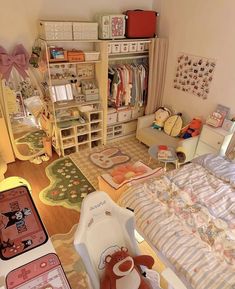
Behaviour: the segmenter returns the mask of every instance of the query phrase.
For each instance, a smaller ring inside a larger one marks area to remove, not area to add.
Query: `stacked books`
[[[169,150],[167,146],[161,145],[159,145],[158,148],[158,160],[171,160],[173,156],[171,151]]]

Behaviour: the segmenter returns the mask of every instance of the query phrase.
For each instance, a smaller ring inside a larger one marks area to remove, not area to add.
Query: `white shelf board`
[[[85,144],[90,143],[90,140],[83,142],[77,142],[78,147],[79,146]]]
[[[54,102],[55,110],[59,110],[63,109],[76,107],[86,105],[98,104],[102,102],[99,100],[95,101],[83,102],[77,102],[73,101],[64,103],[55,103]]]
[[[77,43],[81,42],[81,43],[85,42],[89,42],[93,43],[91,42],[97,43],[98,41],[98,43],[103,41],[104,40],[96,39],[85,39],[73,40],[75,39],[71,40],[46,40],[42,38],[39,38],[42,40],[48,43],[48,44],[51,43],[65,43],[69,42],[74,43],[78,42]]]
[[[102,122],[102,119],[100,119],[98,120],[93,121],[89,122],[92,123],[90,124]]]
[[[89,134],[90,131],[84,131],[86,132],[77,133],[76,136],[86,135]]]
[[[96,129],[94,130],[89,131],[92,132],[90,133],[102,131],[102,129]]]
[[[118,53],[111,53],[107,56],[109,56],[109,59],[113,59],[110,57],[115,56],[121,56],[125,55],[123,56],[127,55],[125,56],[130,55],[134,55],[138,54],[137,55],[139,54],[146,55],[150,53],[147,51],[134,51],[136,52],[132,52]]]
[[[76,147],[76,143],[72,143],[74,144],[63,145],[63,149],[71,148],[72,147]]]
[[[49,62],[49,65],[50,67],[58,65],[68,65],[72,64],[70,65],[84,64],[99,63],[101,62],[101,60],[97,60],[95,61],[88,61],[72,62],[68,62],[64,61],[58,62],[60,61],[56,62]]]
[[[71,139],[75,137],[74,133],[73,135],[68,136],[64,137],[62,135],[62,140],[64,140]]]
[[[128,56],[112,57],[113,58],[109,57],[109,61],[123,60],[127,60],[130,59],[130,60],[134,59],[138,59],[149,58],[149,56],[147,55],[139,55],[141,56],[137,55],[139,56]]]
[[[99,140],[102,140],[102,137],[96,137],[98,138],[93,138],[92,137],[91,142]]]
[[[114,126],[120,124],[126,123],[134,121],[137,121],[138,118],[133,118],[135,119],[132,119],[124,121],[119,121],[111,124],[107,124],[108,127]]]

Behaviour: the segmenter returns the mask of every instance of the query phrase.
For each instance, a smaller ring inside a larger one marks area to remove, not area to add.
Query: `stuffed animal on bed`
[[[131,257],[128,253],[128,249],[122,246],[121,250],[116,252],[111,255],[106,256],[105,261],[105,272],[103,277],[101,280],[101,289],[151,289],[152,287],[145,278],[141,274],[139,267],[141,265],[145,266],[151,269],[154,263],[154,259],[150,256],[146,255],[142,255],[134,257]]]
[[[180,136],[184,139],[190,138],[196,136],[200,134],[200,132],[202,125],[202,121],[198,118],[194,118],[188,125],[181,130],[182,136]]]
[[[153,123],[153,128],[160,130],[163,129],[165,121],[169,118],[171,114],[170,110],[164,107],[160,107],[160,109],[159,107],[155,113],[155,121]]]

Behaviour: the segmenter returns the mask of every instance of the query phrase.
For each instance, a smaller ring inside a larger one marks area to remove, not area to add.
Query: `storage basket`
[[[85,52],[85,61],[97,61],[99,60],[100,52],[92,51],[90,52]]]
[[[127,121],[131,120],[132,112],[130,109],[124,109],[126,110],[122,110],[118,111],[118,121],[121,122]]]
[[[111,46],[111,52],[114,53],[120,53],[121,51],[121,47],[120,43],[112,43]]]
[[[42,39],[47,40],[72,40],[73,38],[72,22],[68,22],[64,21],[65,22],[51,21],[45,21],[41,20],[40,22],[39,20],[39,34]]]
[[[96,22],[73,22],[73,39],[76,40],[89,40],[98,39],[98,23]]]
[[[67,57],[69,62],[84,62],[85,60],[85,56],[83,51],[79,50],[75,51],[77,50],[71,50],[73,51],[68,51],[67,53]]]
[[[129,51],[132,52],[136,52],[137,50],[137,43],[135,42],[131,42],[129,45]]]
[[[113,112],[115,113],[108,113],[107,118],[107,125],[109,125],[113,124],[117,122],[117,112]]]

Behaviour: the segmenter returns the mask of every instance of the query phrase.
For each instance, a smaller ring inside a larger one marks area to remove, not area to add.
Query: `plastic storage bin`
[[[124,110],[118,111],[118,121],[121,122],[127,121],[131,120],[132,112],[130,109],[126,109]]]
[[[107,125],[109,125],[113,124],[117,122],[117,112],[113,112],[115,113],[108,113],[107,118]]]
[[[120,52],[123,53],[129,52],[129,43],[128,42],[124,42],[120,44]]]
[[[42,39],[47,40],[72,40],[73,38],[72,22],[65,22],[49,21],[45,21],[41,20],[40,22],[39,20],[39,34]]]
[[[98,39],[98,23],[96,22],[73,22],[73,39],[76,40],[89,40]]]
[[[121,47],[120,43],[112,43],[111,46],[111,52],[114,53],[120,53],[121,51]]]
[[[100,52],[92,51],[90,52],[84,52],[85,54],[85,61],[97,61],[99,60]]]
[[[137,50],[137,43],[135,42],[131,42],[129,45],[129,51],[132,52],[136,52]]]
[[[140,52],[144,51],[145,49],[145,43],[141,42],[138,42],[137,45],[137,51]]]

